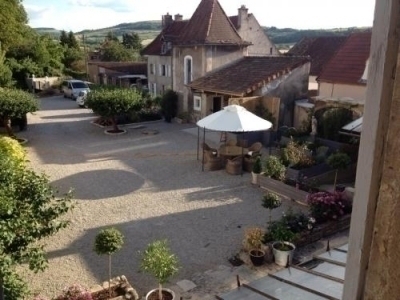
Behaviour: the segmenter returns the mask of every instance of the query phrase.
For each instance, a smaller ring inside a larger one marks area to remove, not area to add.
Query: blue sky
[[[62,0],[23,0],[24,5],[29,17],[29,25],[33,27],[53,27],[59,29],[78,31],[85,29],[93,29],[111,26],[121,23],[149,20],[160,20],[162,15],[168,12],[173,15],[179,13],[189,19],[201,0]],[[279,28],[288,27],[302,29],[339,28],[357,26],[372,26],[375,3],[376,0],[268,0],[219,0],[226,13],[231,16],[237,14],[237,8],[244,4],[256,17],[262,26],[275,26]]]

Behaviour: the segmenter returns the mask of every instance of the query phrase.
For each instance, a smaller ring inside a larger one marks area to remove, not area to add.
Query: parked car
[[[90,90],[89,86],[86,81],[76,80],[67,80],[62,82],[61,89],[64,94],[64,98],[72,98],[70,99],[75,100],[78,98],[79,94],[81,91],[85,91],[89,92]]]

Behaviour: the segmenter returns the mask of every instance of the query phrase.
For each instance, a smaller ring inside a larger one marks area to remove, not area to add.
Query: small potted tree
[[[109,259],[109,295],[111,299],[111,256],[120,249],[122,248],[123,243],[123,236],[121,232],[115,228],[107,228],[109,229],[104,229],[100,231],[97,235],[95,239],[94,248],[95,252],[99,255],[108,255]]]
[[[351,159],[350,158],[346,153],[341,152],[337,152],[335,153],[330,155],[327,160],[327,164],[335,170],[334,187],[334,191],[336,191],[336,187],[338,171],[342,169],[344,169],[351,163]],[[339,191],[344,191],[342,190],[341,190]]]
[[[277,194],[270,192],[269,192],[263,196],[262,201],[262,206],[265,208],[269,209],[269,224],[271,224],[272,220],[272,210],[277,208],[281,206],[282,202],[280,198]]]
[[[262,228],[258,227],[250,227],[245,229],[245,235],[243,243],[244,245],[245,250],[249,252],[250,259],[254,266],[259,266],[263,264],[265,255],[265,251],[263,250],[262,249],[262,243],[265,233],[265,232]]]
[[[295,239],[295,234],[286,226],[280,222],[277,222],[269,225],[269,236],[276,242],[273,242],[272,247],[275,263],[280,266],[285,266],[289,263],[290,264],[292,260],[295,248],[295,245],[291,242]]]
[[[158,240],[149,244],[144,252],[142,256],[141,266],[141,270],[146,272],[150,274],[156,278],[159,284],[158,289],[154,289],[147,293],[146,300],[175,300],[175,294],[172,290],[168,289],[162,287],[162,285],[168,282],[169,278],[176,274],[179,269],[179,265],[178,260],[175,254],[173,254],[167,244],[167,240]]]
[[[252,172],[252,184],[257,185],[258,183],[258,176],[262,171],[262,165],[260,156],[257,156],[255,161],[253,165]]]

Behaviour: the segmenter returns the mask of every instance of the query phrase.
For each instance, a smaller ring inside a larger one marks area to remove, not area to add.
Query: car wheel
[[[67,96],[64,92],[63,97],[66,98],[67,98]]]

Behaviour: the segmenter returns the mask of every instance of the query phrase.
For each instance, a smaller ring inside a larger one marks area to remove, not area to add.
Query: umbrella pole
[[[202,171],[204,171],[204,157],[205,153],[204,152],[204,148],[203,148],[202,163]],[[203,146],[205,143],[205,128],[204,126],[203,137]]]
[[[199,160],[199,148],[200,138],[199,133],[200,127],[198,127],[198,132],[197,147],[197,160]]]
[[[243,142],[242,147],[242,153],[241,158],[242,156],[241,167],[241,176],[243,176],[243,168],[244,158],[243,154],[244,148],[245,142],[244,144],[245,137],[245,133],[243,130],[242,139]]]

